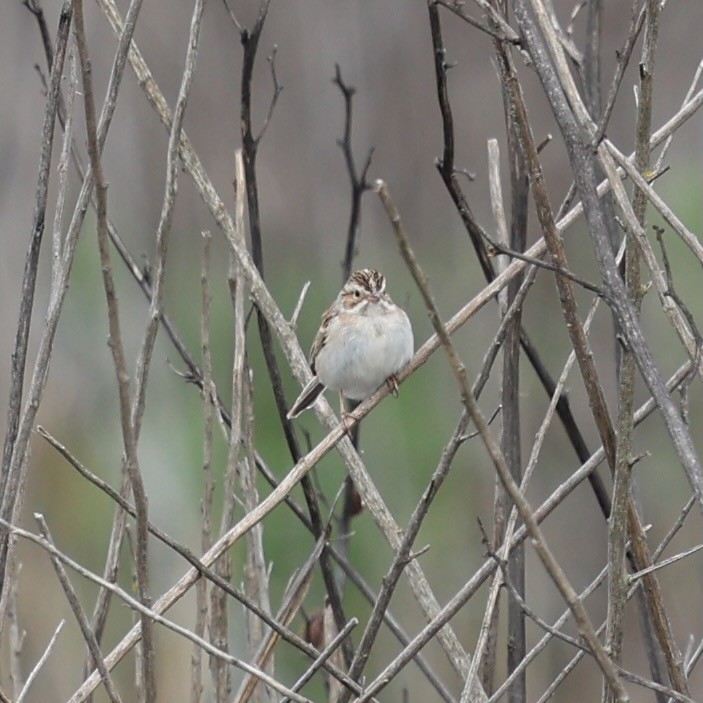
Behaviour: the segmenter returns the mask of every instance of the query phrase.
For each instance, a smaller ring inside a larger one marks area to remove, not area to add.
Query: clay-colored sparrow
[[[289,412],[288,418],[293,418],[312,405],[327,387],[340,393],[341,412],[344,416],[343,396],[353,400],[365,400],[386,380],[394,391],[398,390],[395,374],[405,366],[413,355],[414,343],[411,325],[406,313],[394,303],[385,291],[386,284],[385,277],[376,270],[362,269],[352,274],[329,309],[323,314],[320,328],[313,343],[309,358],[314,377],[304,388]]]

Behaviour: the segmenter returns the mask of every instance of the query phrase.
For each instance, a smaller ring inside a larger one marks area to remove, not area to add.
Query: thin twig
[[[57,558],[64,564],[85,578],[111,591],[135,611],[155,622],[160,624],[191,641],[196,643],[209,653],[248,673],[252,673],[277,691],[300,703],[311,703],[310,700],[294,692],[270,677],[266,673],[235,657],[223,652],[205,640],[198,637],[188,629],[163,617],[156,611],[145,606],[122,589],[106,581],[66,555],[53,545],[41,537],[4,521],[0,519],[0,523],[18,537],[25,539],[41,547],[44,551]],[[139,624],[132,629],[139,630]],[[108,658],[105,665],[110,666]]]
[[[540,28],[527,10],[527,0],[515,0],[515,15],[526,39],[530,53],[564,137],[571,164],[580,194],[604,284],[611,297],[610,304],[622,328],[624,337],[635,356],[638,368],[659,406],[663,420],[688,480],[703,513],[703,471],[689,431],[665,387],[661,372],[655,362],[615,264],[602,211],[598,202],[594,155],[583,139],[583,129],[590,121],[574,90],[565,62],[538,0],[530,0],[531,9],[536,12]],[[558,70],[547,57],[546,41],[549,45],[549,51],[554,58]],[[539,29],[544,33],[544,39],[540,38]]]
[[[61,619],[42,655],[30,673],[22,690],[17,698],[15,703],[23,703],[31,685],[50,655],[55,645],[59,635],[66,621]],[[7,522],[4,526],[8,527]]]
[[[269,575],[266,565],[263,541],[263,524],[260,523],[246,535],[246,543],[245,585],[249,596],[267,613],[272,612],[269,589]],[[252,441],[254,428],[252,389],[250,379],[248,376],[243,387],[244,399],[244,450],[238,470],[245,510],[252,510],[259,503],[259,493],[256,487],[256,472]],[[247,633],[248,647],[253,661],[270,675],[274,674],[274,647],[279,638],[277,633],[264,627],[263,622],[251,615],[251,611],[247,611],[248,618]],[[306,563],[301,571],[306,570],[307,584],[295,585],[296,591],[291,588],[284,599],[285,610],[276,614],[276,620],[287,626],[300,606],[308,588],[312,573],[312,568],[317,565],[320,553]],[[319,539],[319,552],[323,550],[326,540]],[[243,697],[239,703],[245,703],[248,697]]]
[[[321,667],[326,660],[337,650],[342,640],[350,634],[351,630],[355,628],[359,622],[357,618],[354,617],[349,620],[344,629],[335,636],[320,653],[318,657],[293,685],[291,690],[298,691],[303,687]],[[283,699],[280,703],[287,703],[287,699]]]
[[[352,272],[353,261],[358,252],[358,241],[360,229],[362,196],[371,188],[367,178],[371,166],[374,148],[369,149],[361,170],[357,169],[352,142],[353,112],[353,100],[355,89],[344,82],[339,64],[335,64],[335,75],[332,82],[339,88],[344,100],[344,120],[343,137],[336,141],[342,152],[351,190],[351,203],[343,258],[341,262],[342,272],[342,284],[346,283]],[[346,476],[344,488],[344,496],[338,521],[338,529],[341,536],[339,544],[342,555],[347,556],[349,549],[350,539],[352,532],[351,523],[358,510],[359,495],[351,478]],[[340,593],[344,593],[345,583],[345,575],[343,570],[336,570],[336,582]],[[352,442],[355,448],[359,448],[360,436],[360,425],[355,425],[352,431]],[[353,411],[357,403],[349,400],[346,404],[348,411]],[[347,694],[343,693],[342,698],[346,700]]]
[[[459,611],[494,572],[496,567],[494,560],[486,560],[482,566],[446,604],[442,609],[385,668],[368,686],[379,690],[395,677],[400,670],[429,642],[433,640],[439,630]],[[535,511],[535,519],[540,523],[578,487],[606,458],[602,446],[578,469],[561,484]],[[667,383],[668,388],[672,390],[679,386],[689,375],[692,367],[690,360],[680,367]],[[656,409],[656,403],[651,398],[637,410],[635,417],[636,424],[640,423]],[[511,550],[527,538],[527,530],[523,525],[516,532],[510,545]]]
[[[12,554],[7,574],[11,582],[8,592],[7,618],[9,629],[8,637],[9,643],[9,676],[15,700],[24,686],[24,678],[22,673],[21,658],[26,635],[26,631],[21,628],[19,620],[18,605],[18,588],[21,565],[16,562],[16,554]]]
[[[283,87],[279,82],[276,72],[275,61],[278,46],[274,45],[271,53],[267,58],[270,70],[273,87],[273,92],[265,119],[259,132],[255,139],[257,143],[261,142],[270,123]]]
[[[515,251],[509,247],[501,244],[486,235],[485,238],[490,245],[492,254],[499,254],[506,257],[525,261],[535,267],[550,271],[571,281],[602,298],[607,295],[604,289],[588,281],[574,273],[564,266],[560,264],[553,263]]]
[[[464,3],[459,0],[427,0],[430,2],[443,6],[472,26],[484,32],[495,39],[514,44],[518,44],[520,40],[518,35],[515,31],[505,20],[489,3],[484,0],[475,0],[480,7],[487,12],[493,25],[483,23],[474,19],[465,13],[463,9]]]
[[[287,587],[278,611],[274,619],[284,627],[288,626],[298,612],[308,592],[312,580],[313,570],[316,566],[329,535],[325,534],[325,537],[318,540],[311,554],[301,568],[297,570]],[[278,633],[271,629],[259,643],[252,653],[251,660],[257,663],[260,668],[265,669],[265,664],[269,660],[280,637]],[[238,691],[232,700],[236,703],[246,703],[253,694],[257,681],[253,676],[246,676],[241,683]]]
[[[54,224],[52,240],[52,285],[56,287],[60,279],[63,243],[62,238],[63,220],[68,184],[68,167],[74,138],[73,131],[74,106],[78,85],[77,64],[75,54],[72,50],[69,56],[70,67],[68,91],[68,96],[66,102],[66,117],[64,123],[62,147],[57,170],[59,181],[54,218]]]
[[[703,549],[703,545],[699,545],[669,558],[661,562],[655,564],[643,571],[630,574],[628,578],[629,582],[633,582],[640,579],[643,576],[670,565]]]
[[[147,518],[148,504],[137,455],[137,435],[131,416],[131,405],[128,373],[122,338],[118,302],[111,264],[111,256],[107,231],[107,185],[103,172],[97,132],[97,122],[93,89],[92,75],[86,40],[83,16],[83,0],[75,0],[74,5],[74,29],[80,60],[89,156],[95,180],[95,191],[97,203],[97,235],[103,281],[107,305],[109,332],[109,343],[117,381],[125,466],[135,500],[137,515],[137,536],[136,563],[139,594],[142,603],[148,608],[151,603],[147,551]],[[143,653],[141,675],[144,684],[145,703],[151,703],[156,695],[153,639],[151,621],[143,616],[141,620]]]
[[[197,55],[204,4],[204,0],[196,0],[192,15],[184,67],[170,131],[167,152],[166,175],[165,189],[155,242],[155,264],[153,268],[149,316],[136,367],[134,396],[131,417],[134,430],[135,440],[139,438],[144,409],[149,369],[162,310],[169,239],[178,187],[179,155],[179,146],[183,129],[183,123],[192,85]]]
[[[87,645],[95,662],[110,700],[114,703],[119,703],[121,700],[111,676],[105,665],[98,643],[87,616],[80,602],[77,594],[66,573],[60,560],[53,555],[51,560],[68,602],[75,616]],[[54,543],[44,516],[36,512],[34,516],[39,526],[40,533],[47,543],[55,547]]]
[[[603,113],[599,117],[597,130],[592,142],[597,145],[606,133],[607,128],[623,78],[633,50],[642,28],[646,12],[647,0],[643,0],[639,13],[635,13],[635,8],[638,0],[633,0],[630,26],[629,26],[623,48],[616,52],[618,61]]]
[[[520,145],[520,131],[513,108],[510,86],[514,68],[511,54],[505,43],[494,41],[502,89],[503,109],[506,123],[511,187],[511,222],[509,246],[513,251],[523,252],[527,247],[528,211],[531,185],[528,164]],[[501,447],[514,480],[525,487],[531,474],[529,465],[523,474],[521,447],[520,376],[520,357],[522,330],[522,311],[519,307],[515,319],[507,329],[503,360],[503,375],[501,397],[503,412]],[[508,631],[507,664],[508,672],[513,671],[524,656],[526,649],[526,628],[524,614],[514,601],[508,601]],[[524,545],[519,545],[508,557],[508,574],[520,594],[524,595],[526,587]],[[526,696],[527,686],[526,675],[518,677],[510,692],[510,703],[522,703]],[[530,278],[529,273],[510,281],[506,293],[506,304],[511,305],[520,297],[522,277]],[[504,519],[508,501],[506,492],[496,478],[496,504],[499,510],[499,518]],[[508,527],[512,534],[518,514],[512,509]],[[489,646],[497,640],[497,610],[492,635],[488,642]],[[507,16],[507,3],[497,4]],[[495,547],[503,540],[497,539],[494,532]],[[550,408],[557,398],[553,392]],[[593,477],[590,484],[598,491]]]
[[[211,233],[205,230],[202,234],[201,297],[201,341],[203,376],[203,389],[201,393],[203,405],[203,494],[201,500],[201,551],[205,552],[212,545],[212,515],[214,488],[212,471],[213,433],[213,406],[212,355],[210,340],[211,302],[210,271],[211,257]],[[208,587],[206,579],[201,579],[196,586],[196,612],[194,633],[203,638],[209,620],[208,605]],[[191,661],[191,703],[200,703],[203,693],[202,670],[202,650],[194,645]]]
[[[626,701],[628,697],[607,654],[596,635],[586,611],[555,557],[547,545],[532,508],[521,493],[519,487],[513,478],[501,452],[491,435],[484,417],[468,384],[465,369],[458,357],[448,332],[439,315],[429,288],[428,282],[411,249],[397,211],[389,195],[385,184],[381,182],[376,186],[382,201],[385,206],[404,259],[423,296],[431,320],[446,352],[460,390],[461,398],[481,437],[497,472],[515,505],[529,532],[535,549],[543,564],[566,602],[572,610],[578,627],[594,655],[604,675],[621,700]],[[467,681],[461,701],[468,700],[469,693],[479,684],[474,676]]]
[[[52,347],[44,343],[38,351],[31,386],[28,392],[28,400],[22,414],[22,402],[31,322],[40,252],[45,225],[54,130],[59,107],[60,90],[73,10],[73,1],[64,0],[60,11],[56,42],[51,69],[50,83],[44,115],[32,227],[25,263],[17,329],[12,357],[5,435],[0,476],[0,516],[10,521],[14,520],[22,504],[27,466],[25,459],[30,430],[43,392]],[[0,636],[4,626],[7,603],[7,590],[10,585],[7,572],[10,546],[7,535],[0,534]],[[45,333],[42,341],[51,336],[51,321],[47,320]],[[66,288],[54,288],[54,294]]]
[[[608,557],[609,570],[608,589],[608,609],[606,623],[606,643],[615,663],[621,665],[624,636],[623,619],[628,581],[626,575],[626,550],[628,515],[628,506],[632,489],[632,466],[631,457],[634,426],[635,359],[630,349],[624,348],[620,352],[616,458],[615,459],[612,510],[609,522]],[[653,93],[653,73],[658,31],[658,13],[655,2],[649,2],[640,69],[641,98],[638,103],[635,160],[638,170],[645,170],[649,164],[649,146],[651,135],[651,117]],[[625,281],[628,294],[639,316],[642,294],[639,251],[635,242],[628,240],[625,261]],[[647,200],[642,192],[636,189],[633,201],[635,215],[640,225],[645,222]],[[657,681],[662,678],[665,655],[649,651],[650,670]],[[646,610],[643,614],[643,626],[650,630],[657,629]],[[605,688],[603,701],[609,703],[613,698],[613,692]],[[679,684],[683,679],[680,665],[677,673]]]
[[[608,139],[604,143],[608,151],[627,175],[647,198],[664,219],[672,228],[691,251],[701,264],[703,264],[703,246],[697,236],[687,228],[681,220],[656,192],[643,176],[641,171],[612,144]]]
[[[598,148],[607,175],[612,185],[614,195],[626,223],[629,235],[636,239],[640,252],[650,271],[652,278],[652,282],[658,294],[663,310],[671,322],[678,336],[691,359],[697,358],[698,352],[694,329],[690,327],[689,323],[682,309],[677,305],[675,299],[668,292],[669,286],[665,274],[658,262],[644,230],[638,219],[626,194],[617,172],[616,161],[620,161],[620,157],[616,156],[618,150],[605,139]],[[703,366],[698,372],[703,375]]]
[[[342,263],[342,272],[344,282],[348,279],[352,271],[352,263],[357,251],[357,242],[361,212],[360,206],[362,195],[372,187],[367,178],[370,167],[374,149],[370,148],[360,172],[356,166],[352,144],[352,108],[355,89],[343,81],[339,64],[336,64],[333,82],[340,90],[344,98],[345,110],[344,133],[342,139],[338,140],[338,145],[343,152],[346,168],[352,191],[352,200],[344,256]]]
[[[291,328],[296,329],[298,320],[308,291],[310,287],[311,283],[308,279],[303,286],[297,302],[292,314],[289,324],[290,324]]]
[[[692,80],[687,91],[682,104],[684,105],[692,99],[693,95],[703,73],[703,58],[699,63],[696,69]],[[659,173],[662,168],[662,164],[670,147],[673,140],[673,135],[669,135],[664,143],[660,152],[653,170],[655,173]]]

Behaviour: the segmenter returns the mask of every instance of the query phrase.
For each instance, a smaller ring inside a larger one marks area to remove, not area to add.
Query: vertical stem
[[[245,29],[240,32],[244,50],[241,80],[241,109],[240,113],[244,174],[251,240],[252,260],[260,276],[264,279],[263,239],[261,230],[256,167],[256,160],[260,136],[254,136],[251,113],[251,95],[254,65],[261,33],[267,14],[270,0],[262,0],[256,22],[251,31]],[[291,423],[287,418],[288,408],[286,404],[280,370],[275,353],[271,329],[261,308],[257,308],[257,320],[263,353],[278,413],[289,450],[294,461],[298,462],[302,454]],[[327,550],[323,550],[320,560],[320,565],[337,627],[340,632],[346,623],[339,591],[333,575]],[[301,483],[317,537],[322,534],[323,528],[315,491],[308,477],[304,477]],[[348,665],[353,657],[352,646],[348,637],[342,641],[342,649]]]
[[[55,122],[59,110],[61,82],[72,17],[72,2],[64,0],[59,19],[56,46],[51,67],[51,74],[41,139],[42,148],[39,165],[31,237],[25,261],[19,316],[11,367],[10,390],[7,408],[6,430],[0,474],[0,516],[8,521],[12,520],[23,491],[21,487],[24,483],[21,478],[25,465],[24,456],[20,462],[16,454],[26,452],[26,446],[16,446],[19,432],[28,345],[40,250],[44,233]],[[0,636],[3,630],[7,603],[10,570],[8,566],[11,541],[10,533],[1,533],[0,538]]]
[[[586,32],[582,71],[584,103],[595,123],[601,119],[602,107],[601,64],[600,58],[602,17],[602,0],[589,0],[587,7]],[[620,235],[615,218],[615,211],[612,193],[605,193],[602,199],[603,210],[605,215],[611,245],[613,252],[618,251]],[[621,345],[617,338],[622,334],[617,319],[613,314],[615,368],[619,371],[621,360]],[[599,180],[603,178],[602,169],[596,169]]]
[[[587,7],[587,15],[586,38],[583,61],[584,91],[585,102],[594,120],[600,119],[602,98],[601,93],[601,75],[600,52],[602,17],[602,0],[589,0]]]
[[[619,372],[619,404],[617,424],[617,438],[613,496],[613,508],[609,523],[608,558],[609,577],[608,586],[608,608],[606,626],[606,642],[614,661],[619,663],[622,655],[623,635],[622,621],[627,591],[625,556],[627,533],[627,512],[631,478],[631,448],[634,425],[634,400],[636,365],[633,354],[628,348],[621,350]],[[653,87],[653,72],[655,60],[658,26],[658,2],[654,0],[648,3],[643,48],[643,57],[640,66],[640,89],[637,115],[635,165],[641,174],[649,165]],[[625,281],[628,294],[638,315],[642,296],[640,269],[640,256],[636,242],[630,241],[627,245],[625,259]],[[639,188],[635,188],[633,208],[639,224],[644,225],[646,213],[646,196]],[[650,656],[650,665],[656,680],[661,683],[656,656]],[[605,684],[604,689],[604,703],[612,703],[613,692]],[[649,626],[646,618],[643,627]]]
[[[75,22],[74,26],[82,73],[88,150],[95,179],[95,191],[97,203],[97,238],[108,312],[109,336],[108,345],[112,353],[118,387],[121,424],[124,449],[124,460],[135,500],[137,531],[135,553],[139,598],[147,608],[151,607],[147,553],[148,533],[148,502],[137,457],[134,427],[131,420],[129,379],[122,341],[118,302],[112,271],[110,248],[107,230],[107,188],[100,155],[92,78],[92,70],[86,42],[82,0],[75,0],[74,5]],[[153,626],[148,616],[141,614],[142,642],[141,677],[144,685],[143,696],[145,703],[151,703],[156,697],[154,663]]]
[[[205,230],[202,235],[201,304],[201,341],[203,380],[201,393],[203,404],[203,495],[201,501],[201,550],[204,554],[212,545],[212,509],[214,489],[214,482],[212,477],[213,421],[214,407],[212,373],[212,359],[210,343],[211,293],[210,285],[211,233]],[[196,612],[194,632],[200,637],[204,636],[208,620],[208,608],[207,604],[208,582],[205,578],[201,578],[196,585]],[[203,693],[202,670],[202,649],[195,644],[191,658],[191,703],[200,703]]]
[[[522,479],[519,391],[520,341],[523,309],[519,308],[508,327],[504,346],[502,407],[503,411],[503,434],[501,440],[501,447],[515,483],[521,485]],[[526,162],[519,144],[518,129],[511,106],[511,96],[504,87],[503,95],[509,151],[509,162],[511,169],[511,218],[510,249],[520,252],[525,251],[528,214],[529,179]],[[515,598],[510,598],[508,606],[508,636],[507,665],[508,675],[516,669],[526,654],[525,614],[521,605]],[[525,600],[525,558],[524,545],[520,544],[508,558],[507,572],[509,580],[521,598]],[[526,674],[523,670],[509,690],[508,699],[511,703],[521,703],[526,700]],[[507,290],[507,305],[511,306],[525,277],[522,273],[510,281]],[[505,53],[508,62],[499,62],[502,70],[511,68],[511,58],[504,44],[501,48]]]

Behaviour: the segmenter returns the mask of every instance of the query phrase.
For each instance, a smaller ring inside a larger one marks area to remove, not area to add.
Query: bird
[[[396,396],[398,387],[396,375],[412,358],[414,350],[414,339],[411,323],[405,311],[395,304],[386,292],[386,278],[375,269],[363,268],[352,273],[329,308],[322,315],[320,327],[314,339],[309,356],[309,362],[314,376],[301,392],[288,413],[289,420],[311,407],[326,388],[339,392],[342,419],[348,416],[344,409],[344,398],[357,401],[365,400],[386,381]]]

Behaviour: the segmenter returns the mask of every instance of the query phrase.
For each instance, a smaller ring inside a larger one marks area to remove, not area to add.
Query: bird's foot
[[[391,375],[386,379],[386,383],[388,386],[391,393],[394,397],[398,397],[398,383],[396,375]]]

